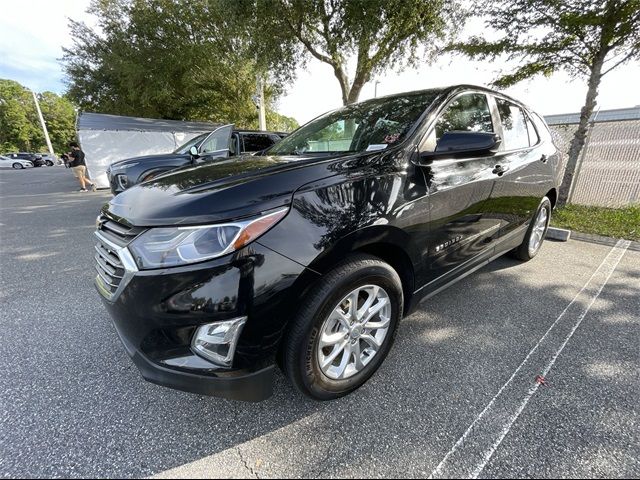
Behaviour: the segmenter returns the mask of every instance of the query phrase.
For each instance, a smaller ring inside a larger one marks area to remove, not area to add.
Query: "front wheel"
[[[52,161],[48,160],[46,162],[46,166],[50,167],[54,165]]]
[[[396,270],[376,257],[358,254],[347,259],[324,276],[306,299],[285,340],[283,356],[283,366],[286,374],[300,391],[316,400],[331,400],[348,394],[363,385],[375,372],[384,360],[390,350],[403,309],[403,295],[401,282]]]
[[[523,261],[528,261],[535,257],[539,251],[546,235],[550,220],[552,207],[549,198],[544,196],[531,222],[521,245],[512,251],[512,256]]]
[[[25,168],[21,163],[17,163],[17,162],[12,165],[13,169],[23,169]]]

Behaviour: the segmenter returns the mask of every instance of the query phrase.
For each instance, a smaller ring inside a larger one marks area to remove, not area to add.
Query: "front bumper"
[[[154,384],[196,394],[218,397],[247,402],[259,402],[270,398],[273,393],[273,381],[275,365],[270,365],[256,371],[233,371],[221,373],[199,373],[179,370],[153,362],[129,343],[118,328],[118,322],[113,322],[119,337],[128,353],[144,379]],[[192,360],[198,362],[200,358],[193,356]]]
[[[139,271],[127,271],[122,288],[118,288],[115,294],[106,290],[99,275],[94,281],[124,346],[145,379],[156,384],[194,393],[252,402],[264,400],[272,395],[275,355],[286,325],[292,313],[290,298],[295,298],[295,280],[311,275],[304,267],[255,242],[251,245],[231,255],[204,263],[166,269]],[[200,325],[233,319],[241,316],[248,318],[239,340],[231,369],[216,365],[195,354],[191,349],[192,336]]]

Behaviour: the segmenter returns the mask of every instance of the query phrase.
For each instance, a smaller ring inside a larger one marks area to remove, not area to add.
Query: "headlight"
[[[117,174],[116,177],[118,186],[123,190],[126,190],[128,186],[128,180],[126,175],[122,174]]]
[[[287,214],[289,208],[284,208],[274,212],[244,221],[216,225],[185,227],[152,228],[138,237],[130,244],[129,249],[133,255],[140,269],[147,269],[169,267],[189,264],[211,259],[225,255],[241,248],[259,237],[271,228]]]

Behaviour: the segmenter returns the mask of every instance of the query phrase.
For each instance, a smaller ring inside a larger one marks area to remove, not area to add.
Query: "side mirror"
[[[433,159],[446,157],[457,158],[469,158],[477,156],[491,155],[497,152],[501,143],[501,139],[497,134],[482,132],[456,131],[451,131],[445,133],[440,139],[437,144],[434,152],[422,152],[420,155],[420,161],[428,161]]]
[[[194,157],[199,157],[199,153],[197,148],[194,146],[193,145],[190,149],[190,154]]]

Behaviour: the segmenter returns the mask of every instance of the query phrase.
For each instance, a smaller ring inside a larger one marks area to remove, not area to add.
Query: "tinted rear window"
[[[269,135],[253,134],[242,134],[243,146],[243,151],[248,152],[255,152],[263,150],[271,146],[276,142]]]

